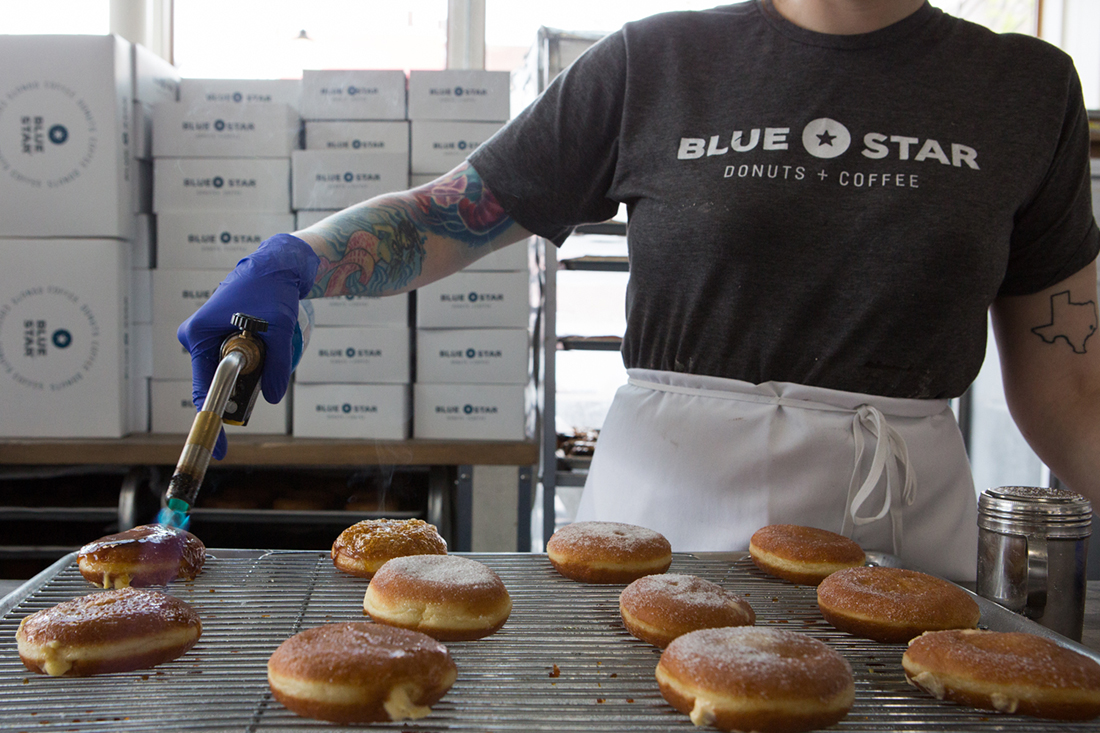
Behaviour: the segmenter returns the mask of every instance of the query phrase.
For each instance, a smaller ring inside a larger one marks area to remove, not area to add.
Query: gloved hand
[[[269,325],[267,331],[258,335],[265,343],[266,353],[261,382],[262,394],[269,403],[278,403],[285,395],[294,365],[292,361],[292,338],[298,318],[299,302],[311,290],[320,262],[319,257],[306,242],[290,234],[278,234],[264,241],[254,253],[242,259],[220,284],[208,300],[178,328],[177,338],[191,354],[193,378],[192,400],[197,409],[201,409],[220,360],[221,343],[234,329],[231,320],[234,313],[240,312],[266,320]],[[224,429],[219,436],[212,455],[216,460],[224,457],[227,447]]]

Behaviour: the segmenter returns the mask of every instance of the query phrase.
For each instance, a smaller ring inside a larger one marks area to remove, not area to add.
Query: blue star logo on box
[[[467,145],[466,141],[459,141],[458,144],[458,149],[462,150],[466,149]]]
[[[232,96],[233,101],[236,102],[241,102],[243,98],[242,94],[239,92],[235,92]]]
[[[464,90],[460,87],[455,87],[454,92],[455,96],[462,96]]]
[[[219,176],[215,176],[212,182],[215,188],[221,188],[224,184],[224,180]]]
[[[354,175],[350,172],[346,172],[343,177],[345,182],[352,182],[354,179]]]
[[[349,358],[354,358],[356,352],[354,348],[349,347],[345,351],[345,355]]]
[[[361,147],[361,143],[359,140],[356,140],[352,141],[352,147],[353,149],[357,149]]]
[[[59,329],[52,334],[51,340],[54,346],[59,349],[64,349],[69,347],[72,342],[72,334],[67,330],[63,329]]]
[[[215,121],[214,126],[216,131],[223,131],[225,128],[225,122],[219,119]]]
[[[231,234],[228,232],[223,232],[220,236],[220,242],[227,244],[231,241]]]
[[[851,135],[848,129],[841,123],[829,118],[818,118],[807,124],[802,133],[802,141],[805,148],[813,157],[824,159],[830,159],[835,158],[847,151],[851,143]]]
[[[64,144],[68,138],[68,131],[66,127],[57,123],[49,129],[48,136],[51,142],[57,145]]]
[[[476,353],[475,349],[471,348],[466,350],[466,356],[471,359],[475,357]]]
[[[342,412],[346,414],[346,413],[350,413],[352,409],[352,406],[348,403],[344,403],[341,408]]]
[[[468,296],[468,301],[472,303],[477,301],[478,300],[478,296],[476,292],[471,292]]]
[[[347,92],[349,96],[354,95],[358,93],[358,89],[354,86],[349,86],[347,90]]]
[[[471,414],[473,411],[473,406],[468,404],[464,406],[463,411],[466,414]]]

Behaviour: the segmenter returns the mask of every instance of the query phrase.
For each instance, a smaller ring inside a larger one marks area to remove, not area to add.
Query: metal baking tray
[[[266,680],[266,660],[282,641],[301,630],[325,623],[363,619],[361,602],[368,581],[335,571],[327,552],[211,550],[204,572],[193,581],[172,584],[167,591],[194,605],[205,627],[199,643],[183,657],[147,670],[82,678],[55,678],[29,673],[19,660],[14,635],[24,615],[97,590],[81,578],[70,554],[0,601],[0,729],[34,731],[300,731],[356,729],[297,717],[272,699]],[[623,586],[583,585],[559,576],[542,554],[466,554],[496,570],[506,584],[515,604],[510,619],[499,632],[482,640],[447,644],[460,671],[456,683],[424,720],[363,726],[374,731],[696,731],[690,720],[663,701],[653,674],[661,651],[632,637],[622,626],[617,603]],[[829,731],[1097,731],[1096,722],[1073,724],[998,714],[935,700],[907,684],[899,663],[905,647],[858,639],[828,626],[817,609],[815,589],[788,583],[762,573],[742,554],[713,556],[676,554],[670,572],[694,574],[733,590],[753,605],[758,624],[801,631],[831,644],[851,663],[856,679],[856,701],[848,716]],[[1040,632],[1099,661],[1098,655],[980,598],[986,628]]]

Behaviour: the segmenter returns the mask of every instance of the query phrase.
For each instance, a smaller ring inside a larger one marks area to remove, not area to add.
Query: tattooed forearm
[[[321,263],[310,297],[356,294],[377,296],[407,288],[422,274],[431,238],[442,238],[469,249],[486,248],[514,222],[482,183],[474,168],[463,166],[450,174],[411,191],[380,197],[349,208],[319,222],[305,231],[323,240],[324,246],[317,248]]]
[[[1086,353],[1086,342],[1097,329],[1097,310],[1095,302],[1091,300],[1079,303],[1070,301],[1070,291],[1066,290],[1051,296],[1051,317],[1049,323],[1031,329],[1031,331],[1040,337],[1044,342],[1053,344],[1060,338],[1070,345],[1074,352],[1082,354]]]

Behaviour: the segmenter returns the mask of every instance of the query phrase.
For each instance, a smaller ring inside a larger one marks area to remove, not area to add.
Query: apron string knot
[[[914,503],[916,491],[916,476],[910,463],[905,441],[897,431],[891,427],[880,410],[870,405],[862,405],[853,416],[852,427],[855,446],[854,468],[850,484],[842,534],[851,537],[855,527],[873,523],[890,515],[895,555],[901,555],[902,519],[902,505],[909,506]],[[873,516],[861,515],[860,511],[882,480],[884,472],[886,477],[884,495],[880,511]],[[877,440],[870,468],[860,484],[861,467],[865,446],[865,431]]]

